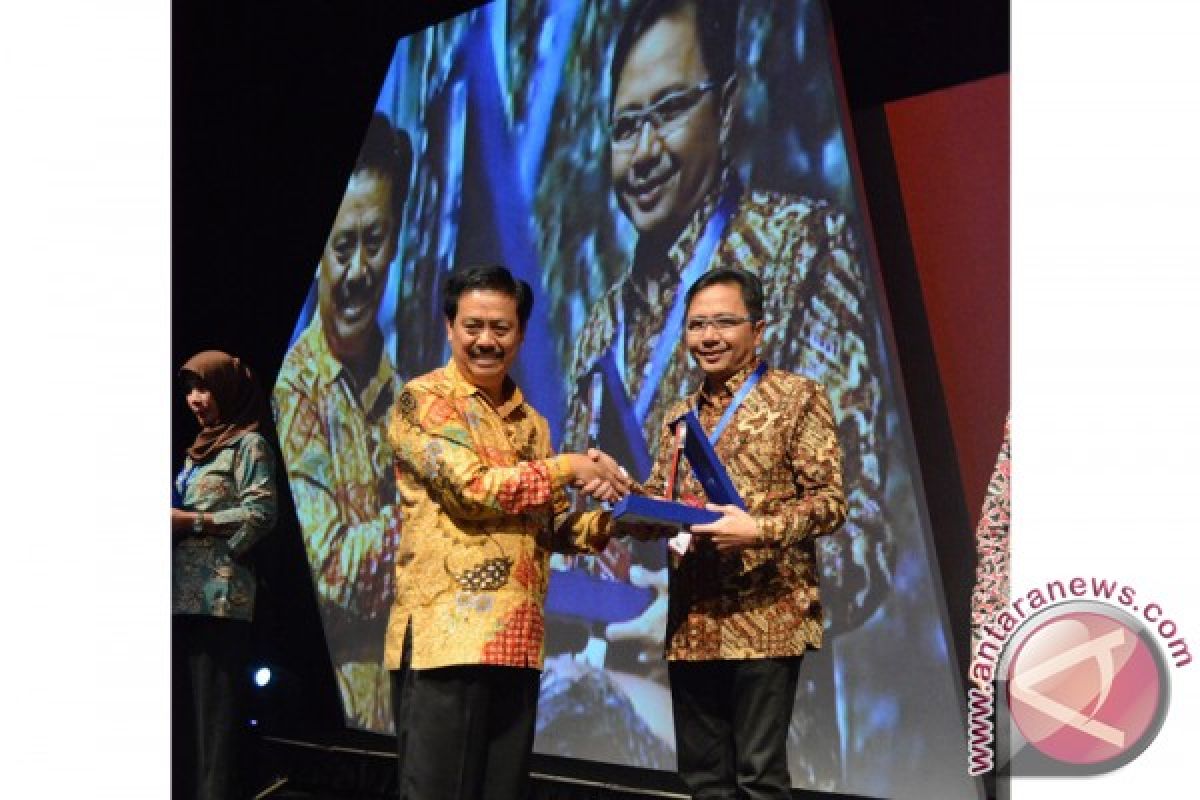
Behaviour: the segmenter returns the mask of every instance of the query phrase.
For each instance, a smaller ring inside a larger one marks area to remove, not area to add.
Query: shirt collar
[[[374,407],[383,393],[395,384],[395,372],[385,348],[382,349],[375,372],[363,387],[357,387],[350,373],[339,359],[333,354],[328,345],[318,312],[313,317],[311,324],[313,330],[312,345],[321,379],[330,386],[340,380],[356,395],[363,409],[368,411]]]
[[[364,408],[373,409],[384,393],[394,385],[395,373],[385,349],[381,353],[375,373],[362,390],[360,396]]]
[[[752,362],[735,373],[730,377],[719,387],[711,392],[707,387],[707,382],[702,380],[698,389],[695,393],[695,401],[697,406],[704,404],[717,404],[726,401],[736,393],[745,383],[762,362],[757,356]]]
[[[494,407],[501,418],[506,418],[525,403],[524,398],[519,387],[515,385],[510,376],[506,376],[504,384],[512,389],[508,400],[498,406],[493,405],[481,388],[467,380],[451,356],[443,371],[450,384],[452,393],[456,396],[465,397],[478,396],[479,400],[489,407]]]

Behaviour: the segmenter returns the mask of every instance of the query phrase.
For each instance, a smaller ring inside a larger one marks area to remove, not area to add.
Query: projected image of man
[[[286,467],[345,713],[351,725],[382,731],[391,727],[390,688],[382,662],[382,636],[393,594],[392,558],[401,532],[392,471],[392,452],[386,438],[387,419],[400,385],[376,320],[391,262],[396,252],[412,158],[411,146],[406,132],[394,129],[385,115],[374,114],[321,257],[318,279],[318,312],[287,353],[272,398]]]

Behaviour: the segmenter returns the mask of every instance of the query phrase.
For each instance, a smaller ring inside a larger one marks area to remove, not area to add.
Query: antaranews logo
[[[969,773],[976,776],[996,767],[998,774],[1013,776],[1083,776],[1107,773],[1133,760],[1151,744],[1165,720],[1170,698],[1170,674],[1165,647],[1175,669],[1189,665],[1193,659],[1177,625],[1157,603],[1138,604],[1136,589],[1107,580],[1076,577],[1066,581],[1052,581],[1015,599],[983,631],[983,638],[970,670],[975,687],[969,691]]]

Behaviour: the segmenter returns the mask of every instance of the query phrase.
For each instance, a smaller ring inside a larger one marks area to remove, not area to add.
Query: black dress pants
[[[534,669],[493,666],[458,666],[420,670],[410,669],[410,637],[406,637],[403,668],[391,672],[393,703],[396,719],[400,800],[523,800],[529,795],[529,760],[534,738],[540,672]]]
[[[238,758],[242,744],[240,711],[247,678],[247,661],[250,645],[250,623],[243,621],[196,615],[175,615],[173,619],[173,646],[177,675],[173,685],[181,696],[175,710],[183,717],[175,727],[176,736],[184,740],[175,742],[175,796],[192,800],[230,800],[244,796],[239,786]]]
[[[670,661],[669,668],[679,773],[695,800],[788,800],[792,795],[786,747],[801,657],[770,659],[698,661]]]

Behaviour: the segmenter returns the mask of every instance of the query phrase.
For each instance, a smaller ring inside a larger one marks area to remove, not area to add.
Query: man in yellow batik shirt
[[[396,481],[406,531],[395,557],[396,596],[387,628],[385,660],[392,677],[398,739],[400,796],[449,800],[520,798],[526,795],[543,652],[543,605],[547,589],[549,552],[595,551],[606,544],[611,523],[607,511],[571,512],[565,490],[571,484],[599,500],[615,500],[629,489],[629,480],[613,460],[601,453],[554,455],[546,419],[530,406],[507,374],[522,342],[533,301],[531,288],[500,266],[475,268],[449,276],[442,304],[453,359],[444,367],[408,382],[399,396],[388,434],[396,457]]]

